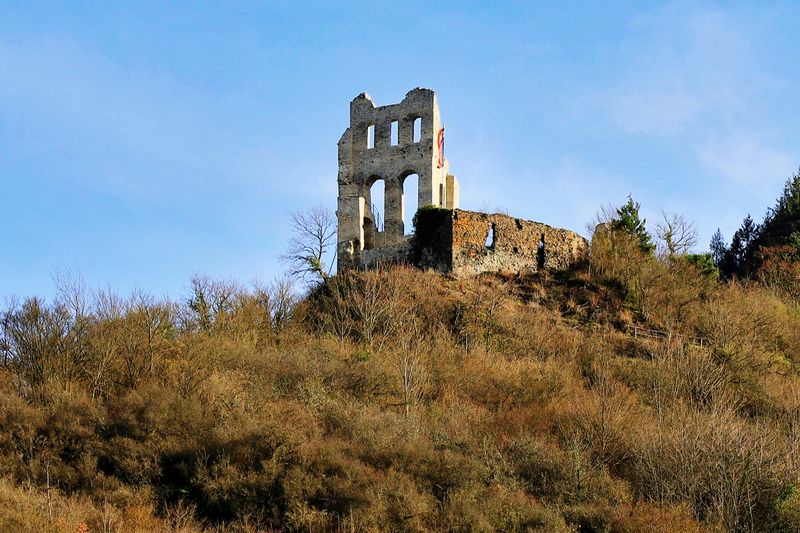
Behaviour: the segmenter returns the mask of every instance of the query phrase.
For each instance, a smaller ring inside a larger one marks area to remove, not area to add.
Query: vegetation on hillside
[[[800,374],[800,318],[796,299],[784,284],[744,280],[719,281],[715,265],[705,256],[690,256],[678,245],[655,248],[638,216],[638,205],[631,199],[594,234],[590,262],[566,273],[522,276],[502,273],[462,281],[405,267],[327,276],[317,247],[309,256],[321,280],[299,301],[287,280],[253,288],[197,276],[180,302],[162,301],[138,292],[124,299],[108,291],[92,293],[73,277],[60,278],[58,297],[50,304],[36,298],[10,301],[0,317],[0,525],[2,531],[509,531],[796,531],[800,529]],[[669,332],[665,339],[631,335],[633,327]],[[680,235],[678,218],[665,216],[673,235]]]
[[[748,213],[741,226],[733,235],[730,245],[726,245],[724,238],[718,229],[711,240],[711,252],[718,267],[726,278],[757,278],[771,284],[779,284],[785,289],[796,290],[790,285],[800,283],[800,272],[795,265],[800,257],[800,170],[785,182],[783,193],[776,202],[775,206],[768,210],[761,223],[756,223]]]

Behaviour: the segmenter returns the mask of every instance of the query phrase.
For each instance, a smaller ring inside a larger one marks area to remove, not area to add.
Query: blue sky
[[[159,295],[181,297],[193,272],[243,281],[272,279],[284,269],[278,259],[289,235],[289,212],[321,203],[336,208],[336,143],[348,123],[348,102],[366,90],[379,105],[397,102],[414,86],[437,90],[446,127],[449,168],[460,178],[463,208],[497,210],[582,232],[601,204],[621,204],[630,192],[652,223],[661,208],[682,213],[697,224],[702,250],[718,226],[728,238],[748,212],[760,219],[800,163],[800,3],[488,2],[144,2],[5,2],[0,7],[0,295],[52,295],[52,274],[62,268],[78,270],[91,288],[109,286],[124,294],[137,288]]]

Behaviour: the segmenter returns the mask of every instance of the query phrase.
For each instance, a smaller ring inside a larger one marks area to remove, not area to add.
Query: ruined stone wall
[[[465,277],[487,272],[536,272],[542,270],[564,270],[583,260],[588,252],[588,241],[570,230],[556,228],[540,223],[521,219],[502,214],[491,214],[461,210],[448,211],[451,215],[443,218],[441,210],[434,210],[417,216],[427,219],[424,236],[420,236],[415,248],[415,261],[419,266],[449,272],[458,277]]]
[[[533,272],[543,269],[550,270],[564,270],[584,259],[588,250],[588,241],[574,232],[501,214],[490,214],[459,210],[455,210],[453,215],[452,272],[458,276],[467,276],[492,271]],[[494,240],[487,247],[487,236],[491,233]]]
[[[411,244],[411,237],[409,236],[404,240],[392,245],[379,247],[362,251],[359,258],[358,268],[369,269],[385,268],[391,265],[406,264],[412,263]]]

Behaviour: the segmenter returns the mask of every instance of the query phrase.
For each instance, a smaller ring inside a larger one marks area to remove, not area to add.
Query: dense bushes
[[[608,241],[606,251],[594,254],[592,269],[555,277],[487,277],[459,282],[406,268],[335,276],[298,303],[285,283],[247,289],[232,283],[196,278],[184,303],[162,302],[137,293],[126,300],[107,293],[92,296],[73,284],[51,305],[36,299],[13,304],[3,313],[0,366],[0,530],[45,531],[358,530],[427,531],[792,531],[800,527],[800,499],[796,491],[800,469],[800,380],[795,366],[800,341],[795,303],[765,285],[718,284],[699,268],[676,261],[628,262],[622,245]],[[617,327],[638,320],[649,326],[701,336],[708,342],[696,347],[687,335],[654,342],[632,338]]]

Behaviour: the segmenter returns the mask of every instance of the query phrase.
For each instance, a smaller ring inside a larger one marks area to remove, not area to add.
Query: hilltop
[[[720,283],[696,264],[680,258],[644,260],[597,252],[590,263],[556,274],[489,274],[463,280],[404,267],[334,276],[297,302],[285,283],[247,289],[230,282],[194,278],[190,295],[181,302],[158,301],[138,293],[124,300],[106,292],[90,296],[77,284],[63,283],[59,301],[49,305],[32,298],[4,313],[4,355],[0,390],[0,529],[19,531],[362,531],[366,530],[465,531],[789,531],[800,525],[800,497],[797,493],[800,393],[796,362],[800,340],[795,301],[776,289],[753,283]],[[630,325],[674,333],[669,340],[632,337]]]

